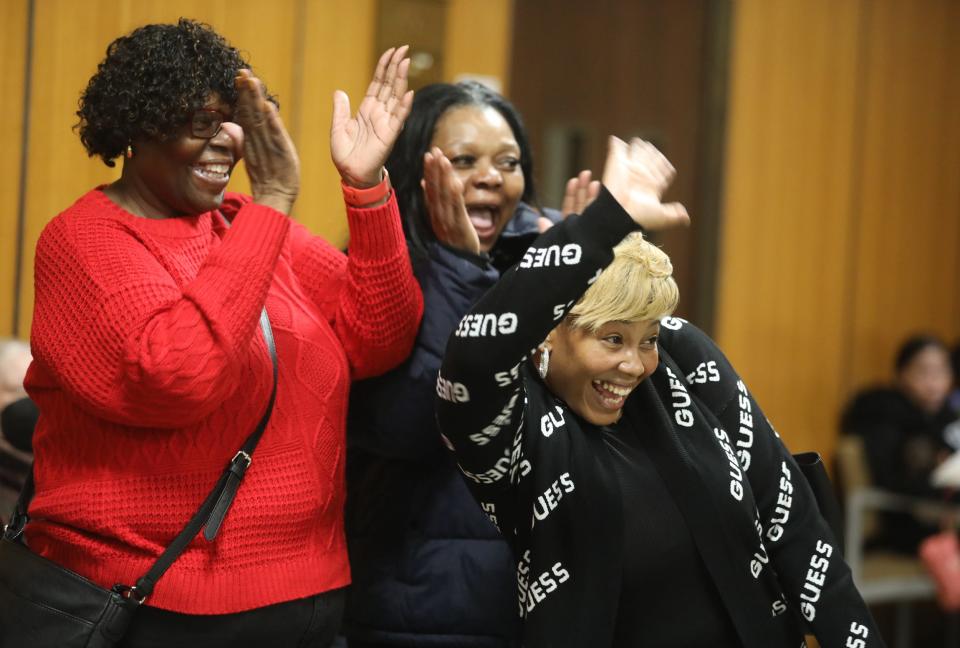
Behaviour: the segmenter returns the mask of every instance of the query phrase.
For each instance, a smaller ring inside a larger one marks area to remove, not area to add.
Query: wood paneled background
[[[928,329],[954,340],[960,335],[960,93],[960,3],[951,0],[738,0],[730,4],[729,74],[718,264],[700,264],[695,248],[675,243],[678,264],[700,277],[716,273],[715,335],[754,390],[765,410],[794,449],[832,450],[839,408],[856,386],[888,377],[894,347],[910,331]],[[117,172],[87,158],[73,130],[78,95],[112,39],[146,22],[171,21],[184,14],[210,23],[243,51],[281,101],[283,116],[299,148],[304,177],[295,217],[339,246],[346,242],[346,228],[335,171],[329,160],[328,133],[332,90],[342,88],[359,101],[374,62],[378,0],[204,0],[4,0],[0,5],[0,53],[2,57],[0,131],[7,148],[0,167],[0,335],[28,336],[32,305],[32,256],[36,238],[46,222],[93,185],[110,181]],[[570,0],[571,14],[582,26],[558,43],[561,49],[578,49],[609,68],[561,70],[560,97],[578,123],[598,101],[620,128],[663,134],[647,117],[659,115],[677,128],[668,145],[682,158],[696,161],[709,117],[689,112],[708,108],[707,85],[681,76],[710,74],[718,66],[703,43],[715,13],[709,0],[609,0],[581,4]],[[446,8],[442,78],[470,74],[494,76],[530,106],[529,123],[548,100],[547,72],[565,59],[543,55],[558,31],[522,32],[517,26],[538,20],[531,0],[436,0]],[[656,84],[689,83],[687,94],[665,95],[654,87],[626,88],[633,80],[608,67],[622,58]],[[634,40],[652,41],[658,48],[656,57],[637,61]],[[680,193],[702,180],[681,165]],[[237,171],[232,189],[246,190],[245,173]],[[512,51],[530,60],[521,74]]]
[[[923,330],[939,333],[951,343],[960,337],[960,80],[960,3],[950,0],[741,0],[735,3],[730,64],[731,79],[715,336],[756,394],[766,413],[795,450],[815,448],[829,455],[833,448],[840,410],[855,388],[891,377],[894,350],[907,334]]]

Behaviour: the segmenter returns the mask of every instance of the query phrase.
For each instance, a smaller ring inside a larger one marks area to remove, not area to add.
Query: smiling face
[[[660,324],[655,319],[636,322],[611,321],[600,325],[595,331],[564,322],[554,329],[547,339],[551,352],[546,384],[554,394],[564,401],[576,414],[594,425],[610,425],[618,421],[627,397],[636,386],[656,370],[659,360],[657,342]]]
[[[242,144],[242,132],[237,125],[225,122],[216,135],[208,139],[194,137],[189,121],[167,140],[147,140],[133,143],[134,156],[124,162],[121,192],[125,208],[138,215],[154,218],[163,218],[201,214],[219,207],[233,168],[240,155]],[[203,109],[216,111],[229,118],[232,113],[232,108],[213,95]]]
[[[464,199],[470,220],[478,234],[482,251],[489,252],[495,244],[507,222],[511,219],[525,188],[523,172],[520,165],[521,151],[510,126],[500,113],[490,106],[464,105],[449,109],[438,121],[430,145],[439,147],[452,164],[454,170],[464,185]]]

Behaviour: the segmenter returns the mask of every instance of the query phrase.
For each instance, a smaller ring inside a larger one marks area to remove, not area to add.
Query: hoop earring
[[[544,381],[547,376],[549,368],[550,350],[546,345],[541,345],[539,349],[540,351],[540,358],[537,369],[540,376]]]
[[[131,159],[134,155],[133,148],[132,150],[132,145],[128,144],[128,145],[125,150],[125,158],[127,159]]]

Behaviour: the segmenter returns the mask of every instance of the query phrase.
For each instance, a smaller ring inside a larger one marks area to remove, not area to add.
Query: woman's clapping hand
[[[372,80],[355,116],[350,117],[350,100],[344,91],[335,91],[330,146],[333,161],[344,182],[354,187],[365,188],[377,185],[382,179],[382,168],[400,132],[412,106],[413,91],[407,91],[407,73],[410,61],[406,57],[408,46],[389,49],[380,57]]]
[[[684,206],[679,203],[662,203],[661,198],[675,176],[675,169],[660,151],[650,143],[635,137],[628,143],[611,136],[603,174],[603,184],[618,202],[637,224],[650,231],[662,230],[689,224],[690,219]]]

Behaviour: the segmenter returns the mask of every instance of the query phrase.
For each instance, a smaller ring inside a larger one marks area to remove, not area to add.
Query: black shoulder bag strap
[[[214,487],[192,518],[164,551],[146,574],[138,580],[134,586],[117,585],[113,588],[139,605],[151,594],[157,582],[184,551],[203,528],[206,540],[213,541],[216,537],[236,494],[242,480],[252,461],[252,455],[270,419],[277,392],[278,362],[272,330],[265,307],[261,312],[260,324],[271,359],[273,372],[273,387],[264,413],[257,426],[231,460]],[[19,537],[28,520],[27,510],[35,491],[32,469],[22,489],[5,536],[12,541]]]

